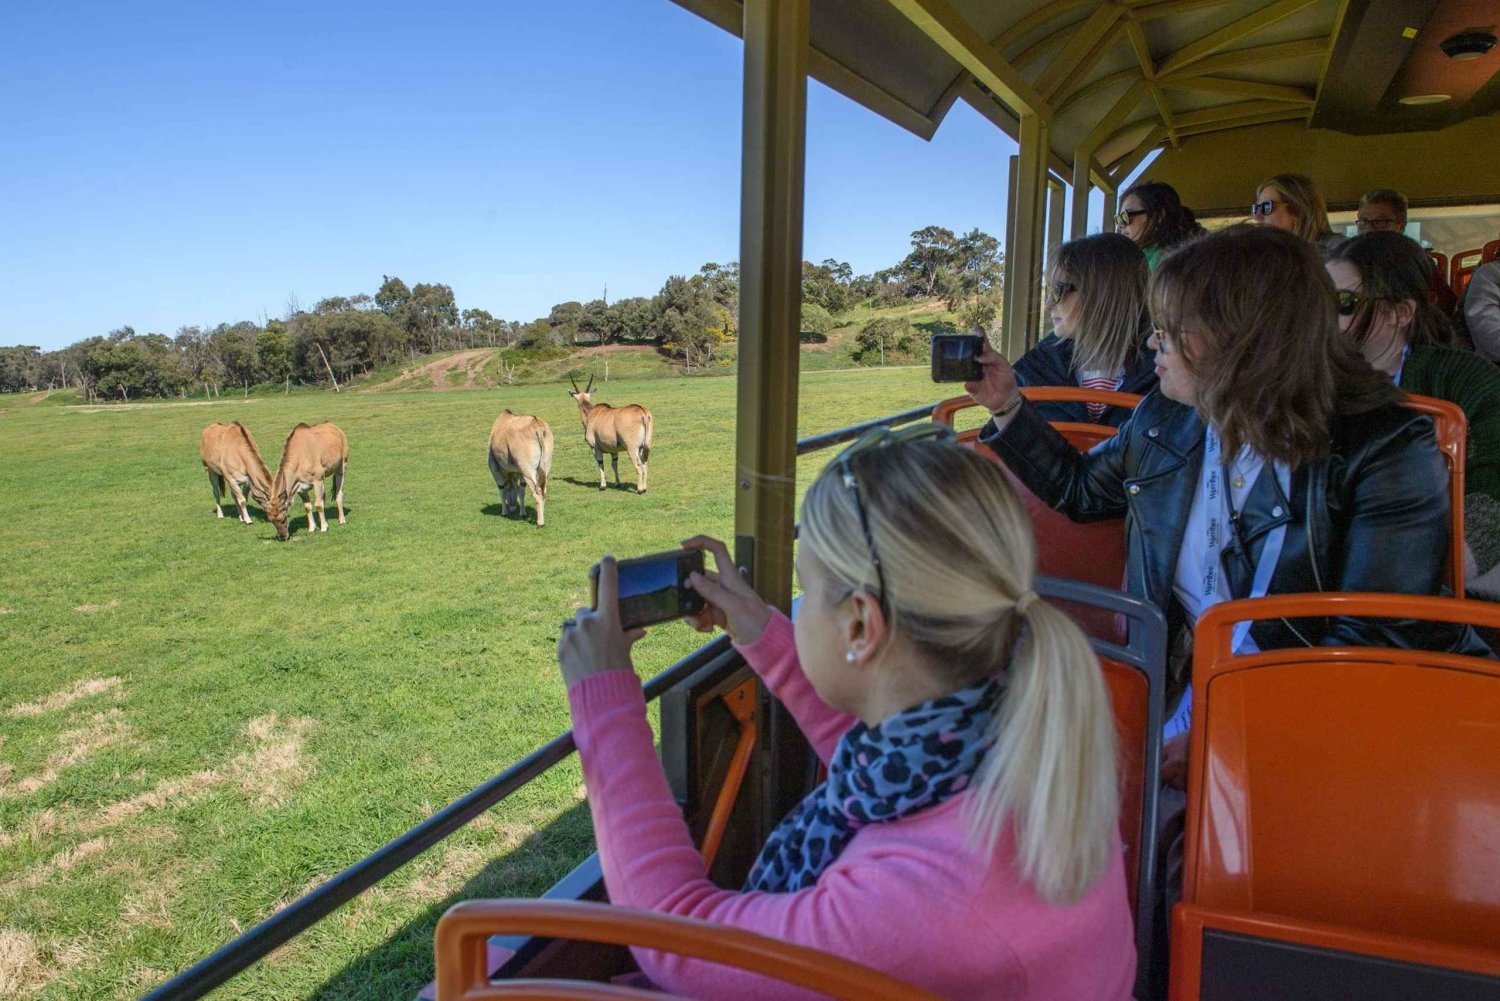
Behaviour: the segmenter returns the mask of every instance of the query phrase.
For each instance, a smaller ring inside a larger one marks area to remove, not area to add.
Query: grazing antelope
[[[653,417],[646,408],[633,404],[618,408],[590,401],[590,394],[594,381],[591,375],[587,388],[580,392],[570,376],[573,387],[570,394],[578,404],[583,425],[585,441],[593,451],[600,477],[599,490],[606,489],[603,454],[610,453],[616,485],[619,485],[618,454],[625,451],[637,470],[637,494],[644,494],[647,488],[647,463],[650,451]]]
[[[252,520],[246,508],[246,490],[261,506],[273,523],[284,518],[279,501],[272,490],[272,479],[252,435],[244,425],[236,421],[227,423],[217,422],[205,427],[200,440],[200,458],[207,472],[215,502],[214,511],[216,517],[223,518],[221,502],[226,483],[238,507],[238,519],[248,525]]]
[[[328,421],[316,425],[298,424],[287,438],[273,489],[282,509],[282,515],[276,526],[279,538],[284,542],[288,537],[288,510],[293,494],[301,494],[307,516],[309,533],[316,530],[313,517],[314,499],[322,532],[328,531],[324,509],[324,477],[331,473],[334,480],[334,491],[339,523],[344,525],[345,517],[342,505],[344,477],[349,455],[347,439],[341,429]],[[308,491],[312,490],[313,500],[308,499]]]
[[[524,516],[524,487],[529,487],[536,506],[536,527],[544,526],[544,505],[553,449],[553,434],[547,422],[533,416],[512,414],[507,408],[495,421],[490,435],[488,447],[488,465],[502,498],[502,514]]]

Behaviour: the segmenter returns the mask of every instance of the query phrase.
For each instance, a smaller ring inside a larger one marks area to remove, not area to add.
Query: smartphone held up
[[[689,584],[690,574],[703,572],[705,564],[702,550],[679,549],[671,551],[617,561],[619,615],[622,628],[627,630],[679,618],[699,612],[705,607],[703,599]],[[591,569],[592,608],[598,608],[598,565]]]
[[[967,382],[979,380],[982,376],[982,370],[977,358],[983,351],[984,338],[977,334],[940,334],[933,335],[931,342],[931,377],[933,382]]]

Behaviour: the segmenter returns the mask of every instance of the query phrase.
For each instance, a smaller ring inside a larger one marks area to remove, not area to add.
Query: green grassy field
[[[572,403],[559,384],[455,392],[299,393],[219,402],[86,408],[0,397],[0,810],[0,996],[79,999],[135,997],[480,783],[569,725],[555,658],[557,623],[587,598],[586,569],[604,551],[627,556],[669,547],[693,531],[728,534],[732,521],[734,379],[612,380],[596,394],[607,403],[644,402],[657,416],[649,491],[600,490]],[[216,997],[409,999],[431,975],[430,935],[441,910],[463,897],[537,894],[591,848],[578,770],[560,768],[226,986]],[[336,420],[350,437],[346,525],[309,535],[304,518],[284,545],[258,513],[253,526],[215,519],[196,441],[209,421],[243,419],[275,469],[284,436],[296,421]],[[502,516],[482,452],[493,417],[505,406],[548,419],[557,437],[545,529]],[[805,436],[937,398],[921,368],[807,373],[802,382],[800,429]],[[640,673],[651,675],[700,642],[682,624],[656,628],[637,648]],[[798,476],[802,488],[824,457],[808,457]]]

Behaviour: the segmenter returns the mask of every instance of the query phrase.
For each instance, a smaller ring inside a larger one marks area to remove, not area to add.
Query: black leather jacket
[[[1018,384],[1022,386],[1057,386],[1076,387],[1078,383],[1073,364],[1074,341],[1051,335],[1047,336],[1018,359],[1013,366]],[[1145,347],[1143,335],[1141,348],[1127,363],[1119,391],[1143,395],[1157,388],[1158,378],[1155,373],[1155,352]],[[1083,403],[1044,402],[1034,405],[1047,421],[1094,422]],[[1130,411],[1117,407],[1108,407],[1100,423],[1118,427],[1128,419]]]
[[[1338,590],[1439,595],[1450,537],[1447,475],[1429,418],[1393,404],[1366,413],[1335,418],[1332,455],[1293,470],[1289,497],[1274,476],[1259,476],[1240,514],[1241,533],[1253,567],[1272,528],[1287,524],[1284,545],[1267,591],[1272,595]],[[1205,424],[1195,409],[1172,401],[1155,391],[1147,396],[1115,437],[1082,454],[1075,450],[1027,403],[999,435],[990,423],[980,437],[1035,494],[1076,522],[1125,516],[1127,539],[1126,590],[1165,609],[1175,632],[1185,619],[1172,593],[1178,558],[1202,466]],[[1250,634],[1261,649],[1306,645],[1357,645],[1458,651],[1485,656],[1491,654],[1470,628],[1401,620],[1339,618],[1259,621]],[[1249,574],[1228,575],[1235,598],[1248,597]]]

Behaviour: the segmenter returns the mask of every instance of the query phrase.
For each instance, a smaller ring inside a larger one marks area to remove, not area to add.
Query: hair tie
[[[1038,599],[1037,593],[1033,590],[1027,590],[1020,595],[1016,600],[1014,604],[1014,610],[1018,615],[1025,616],[1028,610]]]

